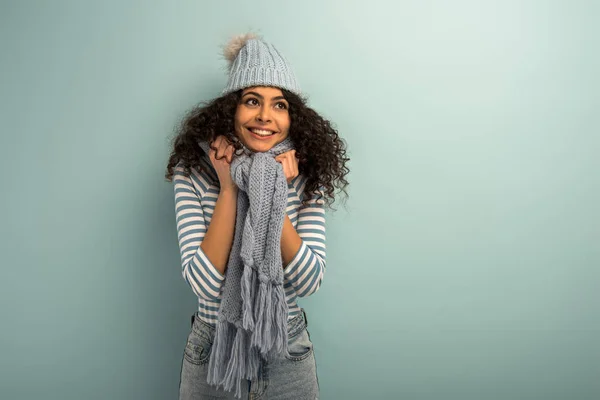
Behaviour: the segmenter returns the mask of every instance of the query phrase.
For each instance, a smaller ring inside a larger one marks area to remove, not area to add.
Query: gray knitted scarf
[[[289,137],[268,151],[252,153],[246,147],[243,154],[234,157],[230,166],[232,179],[238,187],[236,224],[234,238],[227,266],[213,344],[208,366],[208,383],[229,391],[236,385],[235,397],[241,397],[241,379],[253,380],[257,377],[261,359],[269,360],[287,350],[287,326],[288,308],[283,285],[284,281],[280,242],[287,202],[288,186],[281,164],[274,160],[276,155],[294,149]],[[208,142],[200,142],[200,146],[208,153],[210,149]]]

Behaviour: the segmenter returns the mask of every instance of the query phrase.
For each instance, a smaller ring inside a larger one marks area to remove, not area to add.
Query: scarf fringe
[[[254,309],[255,313],[255,327],[251,337],[251,346],[257,347],[263,357],[268,359],[273,356],[280,354],[287,349],[287,343],[288,339],[287,330],[288,307],[283,286],[284,285],[274,285],[269,282],[261,282],[258,288],[259,292],[256,305]]]
[[[251,345],[257,347],[260,351],[264,357],[264,349],[265,347],[263,341],[263,326],[265,322],[263,318],[266,300],[266,294],[269,288],[265,282],[261,282],[258,289],[258,295],[254,309],[255,317],[255,327],[252,333],[251,341]]]
[[[231,344],[228,339],[232,339],[234,334],[230,334],[233,326],[228,321],[220,319],[217,323],[212,348],[212,352],[209,361],[207,379],[207,383],[211,385],[215,385],[217,389],[222,385],[222,378],[225,374],[226,363],[228,352],[231,347]]]
[[[273,325],[275,340],[275,349],[277,354],[281,354],[285,351],[287,352],[288,335],[287,328],[287,322],[289,309],[285,295],[285,291],[282,285],[274,287],[273,294],[275,309],[275,321]]]
[[[255,310],[257,318],[254,331],[249,331],[242,327],[236,328],[236,326],[226,320],[219,320],[216,327],[211,356],[209,360],[207,382],[217,388],[221,387],[225,390],[231,391],[235,385],[235,397],[241,397],[241,385],[242,379],[254,380],[258,375],[261,358],[268,360],[287,351],[287,323],[288,309],[283,285],[274,286],[271,282],[261,282],[258,288],[258,302]],[[245,279],[251,282],[256,279],[257,272],[249,268],[250,273],[244,274]],[[252,317],[243,319],[249,322]]]
[[[224,388],[230,392],[234,384],[236,385],[235,397],[241,397],[241,383],[242,377],[245,377],[246,373],[246,364],[247,360],[246,357],[245,332],[240,328],[237,332],[234,340],[230,359],[229,360],[223,381]]]

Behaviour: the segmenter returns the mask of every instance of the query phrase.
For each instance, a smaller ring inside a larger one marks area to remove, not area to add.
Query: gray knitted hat
[[[291,68],[284,56],[272,45],[263,41],[256,35],[252,33],[234,36],[224,48],[224,55],[229,63],[229,78],[226,86],[222,93],[224,95],[250,86],[272,86],[288,90],[300,96],[301,91]]]

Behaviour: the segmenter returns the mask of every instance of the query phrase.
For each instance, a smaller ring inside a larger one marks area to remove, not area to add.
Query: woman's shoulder
[[[199,166],[185,168],[182,163],[177,164],[174,170],[174,183],[178,180],[185,180],[191,184],[201,197],[208,193],[214,192],[218,192],[218,179],[216,175],[204,161],[200,161]]]
[[[304,201],[307,197],[310,202],[314,202],[318,196],[314,193],[309,193],[307,189],[308,178],[304,174],[300,174],[290,182],[289,185],[290,190],[294,190],[300,199]],[[324,188],[320,187],[318,191],[323,195]]]
[[[299,175],[292,179],[288,184],[288,188],[296,193],[300,198],[304,192],[305,187],[306,183],[306,178],[303,174],[299,174]]]

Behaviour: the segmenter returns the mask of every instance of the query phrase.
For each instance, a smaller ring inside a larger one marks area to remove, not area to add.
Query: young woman
[[[335,188],[345,191],[348,170],[345,144],[331,124],[307,106],[289,64],[272,45],[251,34],[233,38],[224,50],[229,63],[229,79],[222,96],[192,110],[185,118],[174,141],[165,177],[174,182],[176,215],[183,276],[198,298],[198,309],[192,317],[192,327],[184,350],[180,386],[180,399],[236,398],[287,399],[317,399],[319,390],[313,346],[307,327],[306,313],[297,303],[298,298],[309,296],[319,290],[326,267],[325,230],[325,207],[333,204]]]

